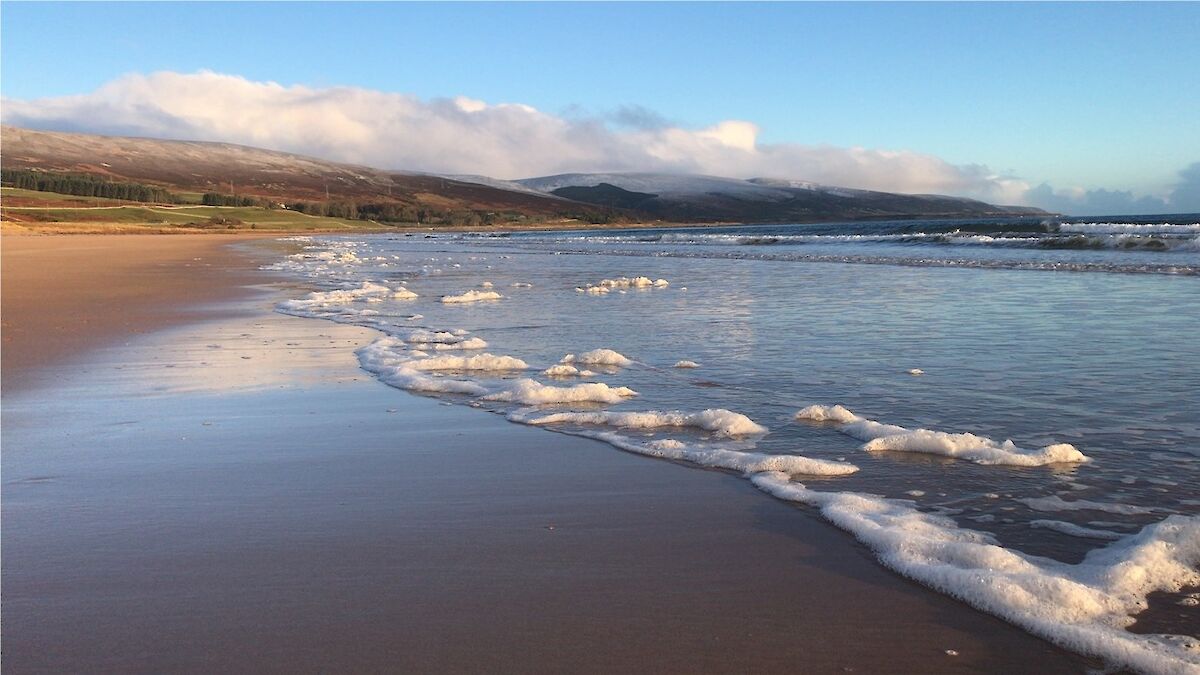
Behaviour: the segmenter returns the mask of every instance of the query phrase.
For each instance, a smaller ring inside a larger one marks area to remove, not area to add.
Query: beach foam
[[[622,276],[614,279],[603,279],[598,283],[576,288],[577,292],[584,292],[595,295],[602,295],[614,290],[664,288],[670,285],[666,279],[652,279],[646,276],[628,277]]]
[[[641,442],[614,432],[585,432],[570,433],[603,441],[620,449],[648,456],[686,462],[706,467],[727,469],[741,472],[748,475],[764,471],[776,471],[791,475],[825,476],[829,477],[849,475],[858,471],[858,467],[851,464],[815,459],[798,455],[770,454],[740,451],[722,448],[690,445],[674,439],[663,439]],[[535,425],[537,421],[525,421]]]
[[[633,361],[621,354],[613,350],[601,348],[593,350],[576,355],[572,354],[568,354],[564,356],[561,362],[565,364],[578,363],[590,365],[627,366],[632,365]]]
[[[687,360],[680,360],[675,363],[673,367],[680,369],[694,369],[699,367],[699,364],[693,361]]]
[[[489,290],[480,291],[478,290],[470,290],[459,295],[448,295],[441,298],[441,303],[454,304],[459,304],[502,299],[503,296],[497,292]]]
[[[1125,536],[1120,533],[1104,530],[1089,528],[1063,521],[1051,520],[1035,520],[1030,522],[1031,528],[1048,529],[1072,536],[1084,538],[1107,540],[1116,540]]]
[[[1059,463],[1080,463],[1091,460],[1069,444],[1054,444],[1035,450],[1020,449],[1009,439],[1000,444],[990,438],[967,433],[951,433],[922,429],[911,430],[895,425],[884,424],[858,416],[841,405],[827,406],[813,404],[796,413],[795,419],[811,421],[831,421],[839,424],[839,431],[866,442],[862,449],[870,451],[892,451],[926,453],[968,460],[981,465],[1038,466]]]
[[[573,376],[582,377],[590,377],[595,375],[595,373],[587,369],[582,370],[570,365],[561,363],[550,367],[542,371],[544,375],[555,377],[569,377]]]
[[[385,298],[408,299],[414,298],[418,296],[404,288],[393,289],[388,286],[364,280],[358,287],[311,292],[303,298],[283,301],[277,307],[286,312],[307,314],[317,310],[327,309],[334,306],[361,301],[381,301]]]
[[[509,370],[522,370],[528,368],[528,364],[523,360],[509,356],[498,356],[487,353],[483,353],[467,357],[462,356],[440,355],[411,361],[407,364],[414,370],[423,371],[452,370],[473,370],[486,371]]]
[[[531,379],[518,379],[509,389],[484,396],[485,400],[514,402],[530,405],[591,402],[600,403],[617,403],[639,394],[628,387],[611,387],[605,383],[583,383],[567,387],[560,387],[543,384]]]
[[[707,409],[696,413],[688,413],[677,411],[613,412],[608,411],[555,413],[532,419],[522,420],[529,424],[538,425],[566,423],[586,425],[599,425],[638,429],[653,429],[665,427],[695,427],[722,437],[729,437],[766,434],[769,430],[742,414],[723,409]]]
[[[1104,503],[1086,500],[1067,501],[1055,495],[1038,498],[1021,498],[1016,500],[1037,511],[1048,512],[1088,510],[1127,515],[1136,515],[1153,513],[1155,509],[1133,505],[1113,503]]]
[[[356,351],[362,369],[377,375],[382,382],[394,387],[411,391],[434,393],[449,393],[479,396],[486,394],[488,390],[477,382],[444,378],[433,378],[412,367],[413,360],[398,354],[396,350],[408,348],[405,342],[393,337],[381,337]]]
[[[1175,515],[1089,553],[1080,564],[1070,565],[1000,547],[988,534],[958,527],[950,518],[922,513],[906,502],[858,493],[813,491],[780,472],[761,472],[751,477],[756,486],[781,499],[808,504],[819,509],[825,517],[872,549],[883,564],[902,574],[1076,652],[1100,657],[1116,665],[1147,672],[1184,675],[1200,672],[1200,652],[1195,641],[1168,636],[1133,634],[1124,630],[1147,605],[1146,596],[1153,591],[1177,592],[1185,587],[1200,584],[1200,518]]]
[[[439,351],[448,350],[474,350],[487,348],[488,343],[482,339],[477,337],[472,337],[459,340],[456,342],[434,342],[430,343],[422,342],[410,342],[410,346],[414,349]]]

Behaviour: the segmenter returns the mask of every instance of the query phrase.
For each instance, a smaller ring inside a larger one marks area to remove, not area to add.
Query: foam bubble
[[[1127,515],[1133,515],[1154,513],[1155,509],[1147,507],[1126,504],[1106,503],[1084,500],[1067,501],[1055,495],[1038,498],[1021,498],[1014,500],[1022,503],[1036,511],[1069,511],[1088,510]]]
[[[470,290],[459,295],[449,295],[441,297],[441,302],[449,304],[459,304],[502,299],[500,298],[504,297],[497,292],[488,290],[482,291],[474,290]]]
[[[693,361],[687,360],[680,360],[675,363],[673,367],[680,369],[691,369],[698,368],[699,364]]]
[[[1009,439],[1000,444],[990,438],[967,433],[951,433],[922,429],[911,430],[895,425],[884,424],[858,416],[841,405],[830,406],[812,405],[801,410],[794,416],[798,420],[837,422],[841,432],[866,442],[862,449],[870,451],[893,451],[927,453],[968,460],[981,465],[1036,466],[1060,463],[1080,463],[1091,460],[1069,444],[1054,444],[1035,450],[1020,449]]]
[[[766,434],[769,430],[744,415],[724,409],[707,409],[696,413],[673,411],[615,412],[608,411],[555,413],[533,419],[525,420],[528,424],[539,425],[567,423],[589,425],[599,425],[639,429],[652,429],[666,427],[693,427],[710,432],[717,436],[729,437]]]
[[[1196,673],[1200,666],[1200,651],[1173,636],[1133,634],[1124,630],[1147,605],[1146,596],[1153,591],[1175,592],[1200,583],[1200,518],[1174,515],[1089,554],[1077,566],[1032,556],[998,546],[989,534],[960,528],[947,517],[923,513],[904,502],[851,492],[816,492],[778,472],[761,472],[751,477],[757,487],[779,498],[812,505],[837,526],[848,531],[873,550],[884,565],[908,577],[1012,623],[1068,649],[1107,660],[1122,667],[1157,673]]]
[[[357,287],[338,289],[327,291],[315,291],[308,294],[303,298],[283,301],[277,307],[286,312],[292,313],[309,314],[315,311],[326,310],[334,306],[361,301],[380,301],[388,297],[400,299],[414,298],[418,296],[403,288],[394,290],[385,285],[364,281]]]
[[[457,342],[446,343],[442,342],[427,343],[417,342],[409,343],[415,349],[440,351],[447,350],[474,350],[487,348],[488,344],[485,340],[477,337],[470,337]]]
[[[576,363],[591,365],[626,366],[632,365],[633,361],[621,354],[611,349],[602,348],[593,350],[576,355],[572,354],[566,354],[560,362],[567,364]]]
[[[487,371],[510,370],[522,370],[528,368],[528,364],[521,359],[509,356],[498,356],[487,353],[483,353],[466,357],[462,356],[440,355],[409,362],[409,367],[419,371],[456,370],[474,370]]]
[[[764,471],[776,471],[791,475],[828,476],[843,476],[857,472],[859,467],[849,464],[810,458],[799,455],[748,452],[716,447],[690,445],[675,439],[662,439],[640,442],[615,432],[573,432],[573,435],[580,435],[601,440],[621,449],[643,455],[691,463],[706,467],[727,469],[741,472],[748,475]]]
[[[567,387],[560,387],[543,384],[531,379],[526,378],[515,381],[509,389],[484,396],[485,400],[517,402],[528,405],[589,402],[604,403],[618,403],[627,398],[637,396],[637,392],[626,387],[611,387],[604,383],[583,383]]]
[[[398,355],[397,350],[406,348],[406,344],[401,340],[393,337],[382,337],[356,351],[362,368],[378,376],[381,381],[391,386],[411,391],[438,393],[452,393],[479,396],[486,394],[488,390],[477,382],[442,378],[433,378],[412,367],[413,360]]]
[[[669,286],[669,282],[665,279],[654,280],[647,276],[627,277],[622,276],[614,279],[604,279],[597,283],[575,288],[579,292],[584,292],[595,295],[607,294],[612,290],[616,290],[662,288]]]
[[[1083,538],[1110,540],[1116,540],[1125,536],[1120,533],[1104,530],[1089,528],[1063,521],[1053,520],[1039,520],[1030,521],[1031,528],[1048,529],[1072,536]]]

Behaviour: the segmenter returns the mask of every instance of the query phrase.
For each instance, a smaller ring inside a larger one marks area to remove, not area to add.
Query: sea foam
[[[695,464],[700,466],[733,470],[749,475],[764,471],[776,471],[791,475],[823,476],[830,477],[843,476],[855,473],[860,469],[852,464],[810,458],[799,455],[747,452],[724,448],[691,445],[674,439],[660,439],[642,442],[615,432],[585,431],[571,431],[571,435],[583,436],[603,441],[620,449],[643,455]],[[524,419],[519,414],[510,415],[510,419],[536,425],[536,420]]]
[[[413,367],[413,359],[404,357],[397,353],[397,349],[404,349],[408,346],[403,341],[393,337],[381,337],[356,351],[362,369],[377,375],[382,382],[394,387],[411,391],[435,393],[448,393],[481,396],[487,393],[487,388],[474,381],[432,377]]]
[[[386,298],[409,299],[419,297],[404,287],[393,289],[385,285],[367,281],[356,287],[323,291],[315,291],[308,294],[303,298],[284,301],[277,306],[282,310],[294,313],[309,313],[315,310],[327,309],[333,306],[360,301],[381,300]]]
[[[1069,444],[1054,444],[1035,450],[1020,449],[1010,440],[999,443],[990,438],[968,433],[951,433],[922,429],[911,430],[900,426],[881,423],[858,416],[840,405],[829,406],[813,405],[800,410],[795,416],[796,420],[837,422],[841,432],[866,442],[862,449],[870,451],[895,451],[934,454],[963,459],[982,465],[1037,466],[1059,463],[1079,463],[1091,460]]]
[[[1023,498],[1015,500],[1037,511],[1074,511],[1083,510],[1098,511],[1126,515],[1152,514],[1155,510],[1151,508],[1127,504],[1111,503],[1106,503],[1084,500],[1067,501],[1055,495],[1046,497],[1034,498]]]
[[[502,299],[503,296],[497,292],[490,290],[478,291],[480,290],[470,290],[458,295],[448,295],[441,298],[441,303],[452,304],[460,304]]]
[[[567,423],[585,425],[597,425],[636,429],[653,429],[667,427],[694,427],[722,437],[731,437],[766,434],[769,430],[742,414],[723,409],[708,409],[690,414],[678,411],[613,412],[609,411],[555,413],[522,421],[534,425],[541,425]]]
[[[595,295],[604,295],[613,290],[666,288],[669,284],[668,280],[660,278],[656,280],[646,276],[628,277],[621,276],[614,279],[603,279],[598,283],[576,288],[577,291]]]
[[[1116,665],[1146,672],[1180,675],[1200,673],[1200,642],[1175,636],[1135,634],[1124,630],[1147,605],[1147,594],[1156,591],[1177,592],[1186,587],[1200,584],[1200,518],[1175,515],[1089,554],[1076,566],[1025,554],[997,545],[989,534],[961,528],[948,518],[920,512],[906,502],[858,493],[813,491],[781,472],[761,472],[750,478],[759,488],[779,498],[815,506],[828,519],[872,549],[886,567],[1012,623],[1068,649],[1104,659]]]
[[[486,353],[469,356],[461,356],[441,355],[415,360],[408,362],[408,366],[419,371],[458,370],[476,370],[485,371],[508,370],[522,370],[528,368],[528,364],[521,359],[509,356],[498,356]]]
[[[593,350],[576,355],[574,354],[566,354],[560,362],[567,364],[576,363],[591,365],[624,366],[632,365],[633,361],[621,354],[611,349],[602,348]]]
[[[484,396],[484,400],[514,402],[530,405],[591,402],[598,403],[617,403],[631,397],[638,396],[637,392],[626,387],[611,387],[605,383],[583,383],[567,387],[560,387],[543,384],[531,379],[526,378],[515,381],[508,389]]]

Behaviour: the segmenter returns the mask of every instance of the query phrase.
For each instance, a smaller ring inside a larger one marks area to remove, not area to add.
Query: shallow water
[[[391,336],[360,353],[360,362],[387,383],[531,422],[559,412],[734,411],[767,428],[765,435],[689,418],[696,426],[662,426],[662,416],[630,428],[628,416],[561,416],[542,427],[601,438],[622,449],[747,473],[764,491],[811,505],[872,547],[889,567],[1072,648],[1146,670],[1200,667],[1200,645],[1159,640],[1112,647],[1126,638],[1104,631],[1145,604],[1081,616],[1053,616],[1010,593],[983,597],[945,569],[1003,576],[1009,564],[1033,565],[1033,572],[1003,582],[1036,584],[1021,591],[1036,595],[1062,578],[1122,597],[1167,589],[1155,602],[1166,631],[1196,637],[1200,615],[1188,600],[1200,546],[1200,317],[1200,226],[1190,222],[1056,224],[1050,228],[1023,220],[998,223],[825,225],[602,233],[527,233],[506,237],[459,235],[332,238],[296,242],[303,250],[277,266],[309,278],[320,293],[280,310],[373,327]],[[813,404],[841,404],[860,417],[889,425],[987,437],[923,440],[911,451],[864,449],[867,438],[837,423],[794,419],[799,410]],[[1168,239],[1162,247],[954,244],[911,235],[935,229],[956,236],[1073,237]],[[947,444],[984,444],[992,454],[1023,459],[1052,444],[1069,443],[1089,460],[1033,466],[981,463],[977,454],[933,454]],[[633,361],[627,366],[570,363],[595,375],[555,377],[540,373],[570,355],[609,348]],[[1119,563],[1157,569],[1158,587],[1129,589],[1101,583]],[[772,473],[758,453],[816,459],[815,468]],[[622,276],[669,280],[667,285],[589,291],[588,286]],[[1150,548],[1166,546],[1178,566],[1132,557],[1139,530]],[[856,520],[838,522],[836,495],[875,495],[852,509]],[[483,352],[512,359],[459,361],[459,369],[434,370],[434,357],[472,357]],[[931,532],[937,552],[906,559],[902,548]],[[500,299],[452,304],[440,299],[472,291],[499,293]],[[1103,629],[1075,636],[1063,626],[1090,621]],[[529,367],[518,370],[462,370],[474,366],[514,365],[513,357]],[[1088,604],[1075,586],[1056,602]],[[1174,535],[1147,528],[1169,517]],[[484,349],[456,349],[475,337],[488,343]],[[1125,556],[1121,561],[1096,562],[1113,551]],[[402,286],[418,297],[393,297]],[[576,387],[588,381],[612,387]],[[675,368],[684,359],[699,367]],[[638,396],[615,394],[623,386]]]

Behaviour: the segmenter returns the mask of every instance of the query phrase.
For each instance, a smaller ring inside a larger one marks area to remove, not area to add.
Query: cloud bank
[[[464,97],[423,100],[411,95],[350,87],[314,88],[248,80],[237,76],[204,71],[190,74],[170,72],[124,75],[87,94],[30,100],[3,99],[0,115],[4,123],[31,128],[178,139],[232,142],[382,168],[453,174],[480,174],[510,179],[570,172],[644,171],[794,179],[850,187],[909,193],[936,193],[972,197],[996,203],[1027,204],[1071,214],[1200,211],[1200,162],[1183,170],[1174,192],[1162,197],[1137,197],[1125,191],[1057,189],[994,173],[984,165],[956,165],[932,155],[910,151],[759,142],[759,127],[748,121],[730,119],[702,129],[683,128],[642,107],[625,106],[603,117],[550,114],[519,103],[493,104]]]
[[[931,155],[907,151],[758,142],[759,128],[751,122],[730,119],[700,130],[672,126],[649,110],[626,107],[607,118],[557,116],[520,104],[491,104],[467,98],[423,100],[410,95],[349,87],[314,88],[283,85],[210,72],[188,73],[162,72],[122,76],[87,94],[31,100],[4,100],[3,122],[24,127],[109,134],[234,142],[384,168],[516,178],[577,171],[653,171],[699,173],[746,178],[758,176],[800,179],[845,186],[903,192],[960,194],[1001,201],[1018,198],[1027,185],[992,174],[985,166],[957,166]]]
[[[1172,213],[1200,213],[1200,162],[1194,162],[1177,173],[1177,181],[1171,190],[1163,196],[1137,196],[1130,191],[1076,188],[1057,190],[1044,183],[1028,190],[1022,198],[1026,203],[1057,212],[1080,215],[1114,215]]]

